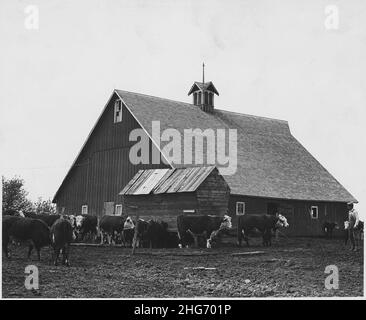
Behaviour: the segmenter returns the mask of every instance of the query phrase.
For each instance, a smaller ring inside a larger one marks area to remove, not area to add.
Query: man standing
[[[349,238],[351,242],[352,246],[351,250],[356,251],[357,251],[357,245],[355,241],[355,236],[354,231],[357,227],[359,223],[359,218],[358,213],[353,207],[353,203],[348,203],[347,205],[348,211],[349,209],[348,215],[348,219],[349,225],[348,223]]]

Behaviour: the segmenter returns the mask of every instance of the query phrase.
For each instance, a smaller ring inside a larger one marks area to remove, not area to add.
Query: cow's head
[[[74,229],[76,226],[76,217],[73,215],[61,215],[62,218],[70,222],[71,225]]]
[[[231,229],[232,227],[232,220],[231,222],[232,218],[230,216],[226,215],[224,215],[219,230],[226,229]]]
[[[83,220],[86,218],[81,215],[79,215],[75,217],[75,225],[77,229],[80,229],[82,226]]]
[[[135,225],[131,217],[129,216],[128,216],[125,221],[124,224],[124,229],[132,229],[136,226]]]
[[[285,228],[289,227],[289,225],[287,221],[286,217],[280,214],[276,214],[277,218],[276,227],[285,227]]]

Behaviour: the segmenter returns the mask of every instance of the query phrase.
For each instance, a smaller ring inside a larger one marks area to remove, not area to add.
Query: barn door
[[[114,215],[114,202],[104,202],[104,206],[103,211],[104,215]]]

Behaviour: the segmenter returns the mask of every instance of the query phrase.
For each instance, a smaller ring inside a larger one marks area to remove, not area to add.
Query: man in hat
[[[348,212],[348,225],[349,239],[351,242],[352,246],[351,250],[356,251],[357,251],[357,246],[355,240],[355,236],[354,231],[357,227],[359,223],[359,218],[358,213],[353,207],[353,202],[352,204],[351,202],[347,204]]]

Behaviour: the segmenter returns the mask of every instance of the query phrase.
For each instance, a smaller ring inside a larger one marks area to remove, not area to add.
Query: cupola
[[[199,107],[200,107],[201,110],[205,112],[212,113],[214,109],[214,95],[220,95],[211,81],[207,82],[205,82],[204,75],[204,69],[205,65],[203,63],[203,77],[202,82],[194,82],[188,94],[189,95],[193,94],[193,104]]]

